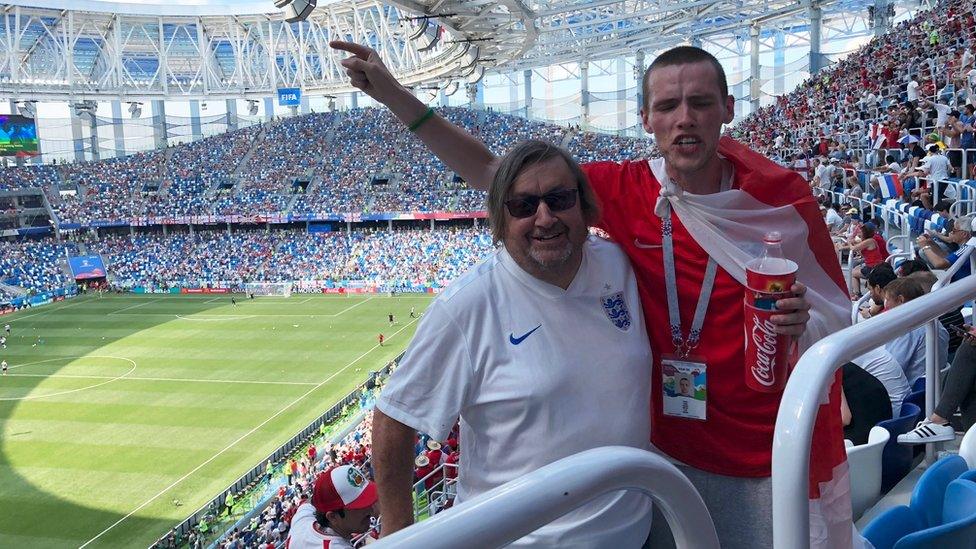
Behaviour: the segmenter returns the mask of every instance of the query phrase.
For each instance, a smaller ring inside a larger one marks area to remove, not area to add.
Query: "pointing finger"
[[[369,56],[375,51],[366,46],[352,42],[340,41],[332,41],[328,44],[334,49],[348,52],[364,60],[369,58]]]

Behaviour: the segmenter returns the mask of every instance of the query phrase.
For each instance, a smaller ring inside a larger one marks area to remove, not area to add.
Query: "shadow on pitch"
[[[50,493],[33,484],[19,473],[18,467],[57,467],[60,457],[57,447],[53,447],[37,462],[25,463],[24,458],[18,459],[18,466],[11,463],[10,453],[18,451],[16,445],[29,439],[32,429],[22,428],[7,433],[9,419],[18,419],[17,410],[23,404],[39,404],[40,410],[45,407],[45,398],[30,400],[0,400],[0,510],[0,547],[79,547],[125,516],[119,513],[82,505],[76,502],[85,498],[71,486],[64,486],[64,493]],[[43,361],[45,373],[52,374],[76,359],[72,358],[57,359],[58,355],[83,356],[98,353],[99,349],[135,333],[172,321],[176,317],[162,314],[142,316],[125,313],[127,308],[137,314],[139,302],[153,298],[149,296],[105,297],[84,296],[59,303],[27,310],[0,318],[0,325],[10,322],[12,328],[7,347],[0,355],[12,365]],[[135,513],[114,529],[104,534],[88,547],[146,546],[152,542],[147,536],[162,536],[177,523],[173,520],[148,518]],[[186,298],[174,300],[173,308],[184,315],[197,314],[229,305],[229,297],[210,302],[205,295],[198,302]],[[48,378],[7,376],[0,381],[16,385],[19,393],[28,394]],[[101,317],[97,326],[105,331],[101,336],[93,334],[83,326],[93,315]],[[182,506],[179,514],[186,517],[196,509]],[[83,476],[86,470],[80,469],[74,473]],[[132,502],[133,509],[144,501]]]

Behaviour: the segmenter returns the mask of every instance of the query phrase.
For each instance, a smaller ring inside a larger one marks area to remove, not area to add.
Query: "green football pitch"
[[[408,317],[412,306],[420,314],[432,299],[425,295],[340,297],[296,294],[288,298],[262,297],[252,300],[211,295],[127,295],[85,296],[0,318],[12,328],[1,356],[11,368],[0,380],[0,547],[146,547],[216,495],[367,378],[369,371],[377,369],[403,351],[416,329],[416,320]],[[386,316],[392,312],[398,323],[391,327]],[[387,338],[383,347],[377,343],[380,332]]]

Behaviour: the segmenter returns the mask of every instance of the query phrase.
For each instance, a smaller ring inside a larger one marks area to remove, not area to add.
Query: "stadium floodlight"
[[[94,120],[97,107],[97,102],[90,100],[86,100],[73,104],[74,114],[79,118],[86,120]]]
[[[291,23],[304,21],[315,8],[317,4],[317,0],[275,0],[275,6],[283,11],[285,16],[285,21]]]
[[[36,118],[36,101],[28,100],[17,103],[17,107],[21,115],[30,118]]]
[[[249,115],[254,116],[258,115],[258,101],[254,100],[248,100],[248,109]]]
[[[137,119],[141,117],[142,111],[142,103],[136,102],[130,102],[128,110],[130,114],[132,119]]]

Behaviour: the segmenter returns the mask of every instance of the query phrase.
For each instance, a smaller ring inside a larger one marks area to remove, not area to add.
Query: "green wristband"
[[[436,113],[433,108],[429,107],[425,113],[417,120],[409,126],[409,131],[415,132]]]

